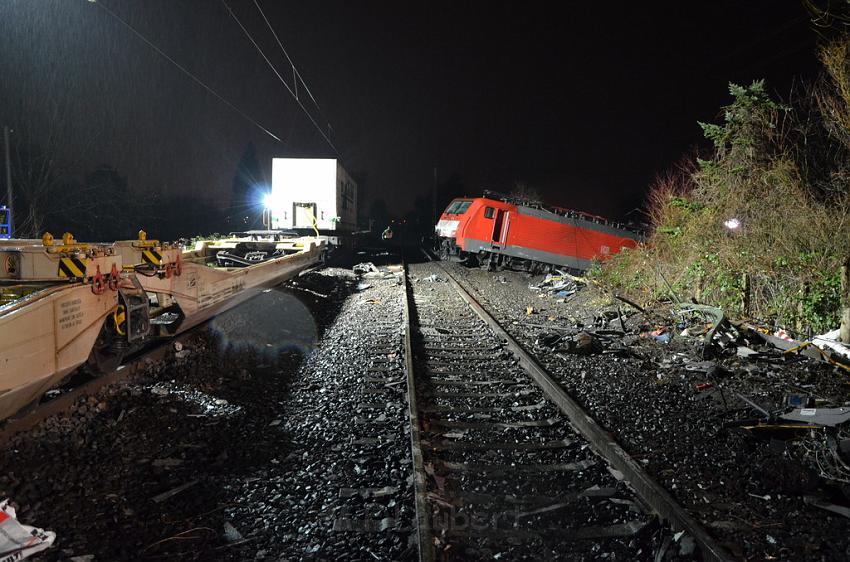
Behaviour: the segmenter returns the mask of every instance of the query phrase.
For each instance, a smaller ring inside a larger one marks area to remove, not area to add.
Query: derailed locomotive
[[[557,266],[579,271],[588,270],[594,258],[602,260],[624,248],[634,248],[642,238],[640,231],[585,213],[546,205],[542,203],[489,192],[485,192],[483,197],[454,199],[445,210],[435,228],[438,252],[443,259],[458,259],[488,264],[493,267],[513,267],[535,272]]]

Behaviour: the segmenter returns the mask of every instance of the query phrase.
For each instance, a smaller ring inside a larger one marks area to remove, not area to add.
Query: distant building
[[[302,229],[315,227],[322,231],[354,231],[356,227],[358,198],[357,185],[342,166],[337,159],[311,158],[274,158],[272,164],[272,189],[266,205],[271,209],[271,227],[275,229]]]

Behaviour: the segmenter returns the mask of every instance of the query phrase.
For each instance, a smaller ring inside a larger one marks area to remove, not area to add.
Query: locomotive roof
[[[511,204],[537,209],[555,214],[561,216],[580,218],[588,221],[610,225],[626,230],[641,233],[642,229],[610,220],[600,216],[576,210],[550,205],[544,202],[521,196],[505,194],[489,190],[485,190],[482,198],[486,198]]]

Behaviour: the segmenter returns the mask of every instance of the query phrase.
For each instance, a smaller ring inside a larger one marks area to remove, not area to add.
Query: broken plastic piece
[[[352,271],[357,274],[364,274],[374,272],[378,272],[377,267],[371,262],[365,262],[353,266]]]
[[[230,522],[225,522],[223,527],[225,532],[223,533],[225,540],[229,543],[234,543],[242,540],[243,536],[239,532]]]
[[[786,420],[812,423],[824,426],[833,427],[850,421],[850,408],[846,407],[838,408],[797,408],[779,417]]]
[[[814,406],[815,403],[813,398],[807,395],[801,394],[789,394],[786,398],[786,402],[788,406],[795,408],[806,408]]]
[[[745,346],[739,346],[736,353],[738,357],[745,358],[760,355],[757,351]]]
[[[816,336],[812,339],[812,343],[818,347],[825,350],[828,349],[850,360],[850,347],[840,342],[840,328],[821,335]]]
[[[395,494],[399,491],[399,488],[394,486],[386,486],[382,488],[341,488],[339,492],[339,498],[345,498],[359,496],[363,498],[377,498]]]
[[[803,498],[806,504],[838,514],[848,518],[850,518],[850,508],[828,502],[814,496],[808,496],[808,495]]]
[[[811,357],[817,359],[819,358],[829,363],[846,371],[850,372],[850,366],[835,360],[830,353],[825,351],[813,343],[814,342],[807,341],[786,350],[782,353],[787,354],[797,352]]]
[[[577,278],[570,276],[564,272],[558,271],[559,275],[547,274],[543,281],[535,285],[533,284],[529,285],[529,290],[540,291],[544,291],[559,297],[566,297],[575,293],[584,283]]]
[[[725,320],[724,313],[720,308],[704,305],[689,303],[679,303],[679,312],[682,314],[696,312],[701,313],[711,321],[712,326],[705,335],[705,343],[709,345],[718,329]]]
[[[334,520],[333,529],[334,532],[352,531],[362,533],[378,533],[396,527],[396,519],[388,517],[380,520],[372,519],[362,519],[340,518]]]
[[[746,403],[752,408],[758,412],[765,416],[766,419],[771,420],[773,417],[771,413],[764,408],[755,403],[746,397],[739,393],[735,393],[739,398]],[[801,420],[804,421],[811,421],[809,420]]]
[[[188,482],[177,487],[157,495],[150,499],[156,503],[160,503],[174,496],[199,483],[199,479],[195,479]]]
[[[7,562],[16,562],[48,548],[54,543],[56,536],[55,532],[47,531],[26,525],[22,525],[17,519],[15,510],[8,503],[8,498],[0,503],[0,561]]]

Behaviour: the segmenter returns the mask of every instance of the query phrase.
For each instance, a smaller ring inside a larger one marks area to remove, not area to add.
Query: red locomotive
[[[642,235],[637,231],[592,215],[485,191],[484,197],[456,199],[449,204],[435,228],[441,257],[478,260],[494,267],[520,267],[536,273],[553,265],[578,270],[588,270],[593,258],[603,259],[625,248],[635,248]]]

